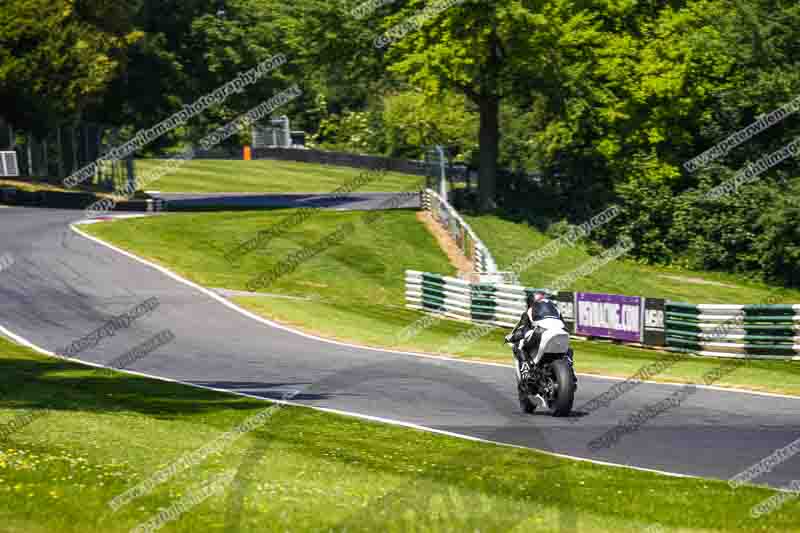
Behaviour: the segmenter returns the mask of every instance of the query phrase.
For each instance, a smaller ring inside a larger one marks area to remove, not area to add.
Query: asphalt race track
[[[168,201],[171,209],[178,210],[221,209],[297,208],[308,207],[347,210],[362,210],[400,208],[417,208],[421,205],[419,193],[392,193],[366,192],[367,193],[317,194],[305,194],[301,193],[285,194],[241,193],[152,193],[151,197]]]
[[[104,364],[165,329],[172,330],[176,340],[128,367],[140,372],[267,398],[278,398],[291,391],[300,390],[294,402],[390,419],[455,433],[552,451],[578,457],[675,473],[727,479],[800,437],[800,399],[701,388],[678,406],[656,417],[636,432],[623,436],[615,446],[592,453],[586,445],[644,406],[661,401],[678,389],[672,385],[641,384],[606,407],[572,420],[555,418],[545,414],[523,415],[517,405],[512,368],[469,363],[346,346],[319,340],[260,322],[230,308],[203,291],[180,282],[158,270],[77,234],[68,225],[82,218],[83,212],[40,209],[0,208],[0,254],[11,252],[16,262],[0,275],[0,325],[46,350],[56,351],[94,330],[113,316],[124,313],[150,297],[157,297],[161,305],[150,314],[77,356],[87,361]],[[755,481],[778,486],[800,478],[800,456],[796,456]],[[606,391],[617,381],[581,375],[576,407]],[[576,366],[580,372],[580,347],[576,344]]]

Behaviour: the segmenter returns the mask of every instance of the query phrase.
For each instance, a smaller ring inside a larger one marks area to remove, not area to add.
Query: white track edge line
[[[226,306],[242,314],[263,324],[315,340],[340,346],[365,350],[461,363],[510,368],[514,368],[510,364],[479,361],[413,352],[378,348],[339,341],[316,336],[272,321],[259,316],[237,305],[231,301],[173,272],[168,269],[88,234],[75,227],[78,223],[69,225],[71,229],[83,237],[113,250],[161,272],[171,278],[198,290]],[[694,384],[697,388],[732,393],[748,394],[761,396],[800,400],[800,396],[743,389],[728,388],[719,386],[698,384]],[[624,381],[632,378],[577,372],[579,376],[616,381]],[[690,383],[665,382],[648,380],[638,380],[642,383],[681,387]]]
[[[262,401],[303,408],[396,426],[472,441],[512,448],[534,451],[549,456],[617,468],[623,468],[673,477],[696,479],[708,479],[714,481],[723,481],[689,474],[685,474],[603,461],[589,458],[568,455],[500,441],[496,441],[434,428],[405,421],[331,408],[309,405],[286,400],[268,398],[226,389],[206,386],[138,371],[117,368],[70,357],[60,356],[38,346],[24,338],[15,334],[0,324],[0,331],[20,344],[48,356],[72,362],[81,365],[112,370],[123,373],[176,384]]]

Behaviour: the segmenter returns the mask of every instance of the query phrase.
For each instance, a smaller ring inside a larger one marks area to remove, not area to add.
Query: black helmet
[[[541,290],[537,290],[528,293],[526,300],[527,307],[532,307],[534,303],[543,299],[547,298],[547,293]]]

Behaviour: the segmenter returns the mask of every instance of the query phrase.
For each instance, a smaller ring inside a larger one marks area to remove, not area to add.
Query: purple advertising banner
[[[631,342],[641,342],[641,322],[643,299],[638,296],[628,296],[607,294],[575,292],[576,308],[576,327],[575,331],[577,335],[611,338]]]

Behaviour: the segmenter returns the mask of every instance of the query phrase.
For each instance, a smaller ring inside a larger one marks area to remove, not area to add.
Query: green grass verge
[[[165,192],[198,192],[303,193],[322,193],[331,192],[344,184],[352,181],[366,170],[339,166],[270,160],[194,160],[185,164],[177,170],[160,179],[146,184],[143,189]],[[423,178],[417,176],[389,171],[385,176],[352,192],[395,192],[409,190]],[[159,159],[138,159],[136,163],[136,174],[141,177],[161,163]]]
[[[690,271],[642,265],[633,261],[621,259],[610,262],[592,274],[579,278],[568,290],[649,296],[693,303],[730,303],[734,304],[763,303],[775,295],[780,296],[775,303],[800,303],[800,291],[773,287],[731,274]],[[512,222],[495,216],[465,217],[470,225],[491,251],[501,270],[506,269],[532,251],[540,249],[550,242],[551,238],[527,224]],[[572,247],[566,246],[557,254],[531,266],[519,275],[524,285],[534,287],[546,287],[560,277],[583,265],[592,258],[583,245]]]
[[[469,344],[459,343],[459,335],[471,329],[469,324],[443,319],[408,339],[402,339],[403,331],[425,315],[404,308],[404,272],[406,268],[452,275],[452,268],[429,233],[416,220],[413,212],[390,212],[374,226],[357,223],[364,214],[322,211],[293,230],[232,264],[223,259],[225,252],[290,214],[292,210],[254,213],[175,214],[157,217],[113,221],[84,227],[85,231],[157,262],[204,286],[246,290],[247,281],[270,269],[289,254],[309,246],[343,223],[355,222],[357,230],[340,244],[299,265],[298,269],[262,291],[266,293],[314,298],[308,302],[266,296],[234,298],[240,305],[262,315],[323,336],[373,346],[435,353],[510,363],[512,355],[501,340],[506,331],[497,329]],[[658,352],[599,342],[575,342],[576,365],[579,372],[628,377],[642,366],[665,356]],[[800,395],[800,366],[796,362],[774,361],[751,361],[726,377],[716,385]],[[720,364],[718,359],[692,358],[671,367],[655,378],[667,381],[694,382],[705,372]]]
[[[83,227],[84,230],[155,260],[207,287],[246,290],[247,281],[270,270],[292,253],[307,249],[342,225],[352,223],[355,229],[338,244],[301,263],[297,270],[282,277],[262,291],[301,296],[315,295],[321,298],[341,300],[357,305],[363,303],[403,306],[404,269],[411,269],[454,274],[454,269],[440,250],[435,240],[416,219],[416,212],[409,210],[385,211],[377,222],[364,223],[365,212],[346,212],[319,210],[299,225],[293,227],[267,244],[231,262],[224,258],[227,252],[293,214],[296,210],[273,210],[256,212],[227,212],[165,215],[157,217],[115,221]]]
[[[236,514],[242,519],[235,531],[539,531],[634,532],[658,524],[658,531],[797,531],[800,509],[794,502],[759,520],[748,517],[749,508],[771,495],[772,491],[756,488],[730,489],[725,482],[677,478],[566,460],[531,451],[474,442],[293,407],[275,408],[265,423],[189,468],[181,471],[113,513],[107,502],[267,408],[266,403],[115,372],[109,373],[37,354],[0,338],[0,423],[29,412],[38,415],[31,423],[0,441],[0,518],[4,533],[125,532],[175,504],[181,498],[197,495],[200,485],[229,471],[240,471],[240,478],[165,525],[163,532],[223,532]]]

